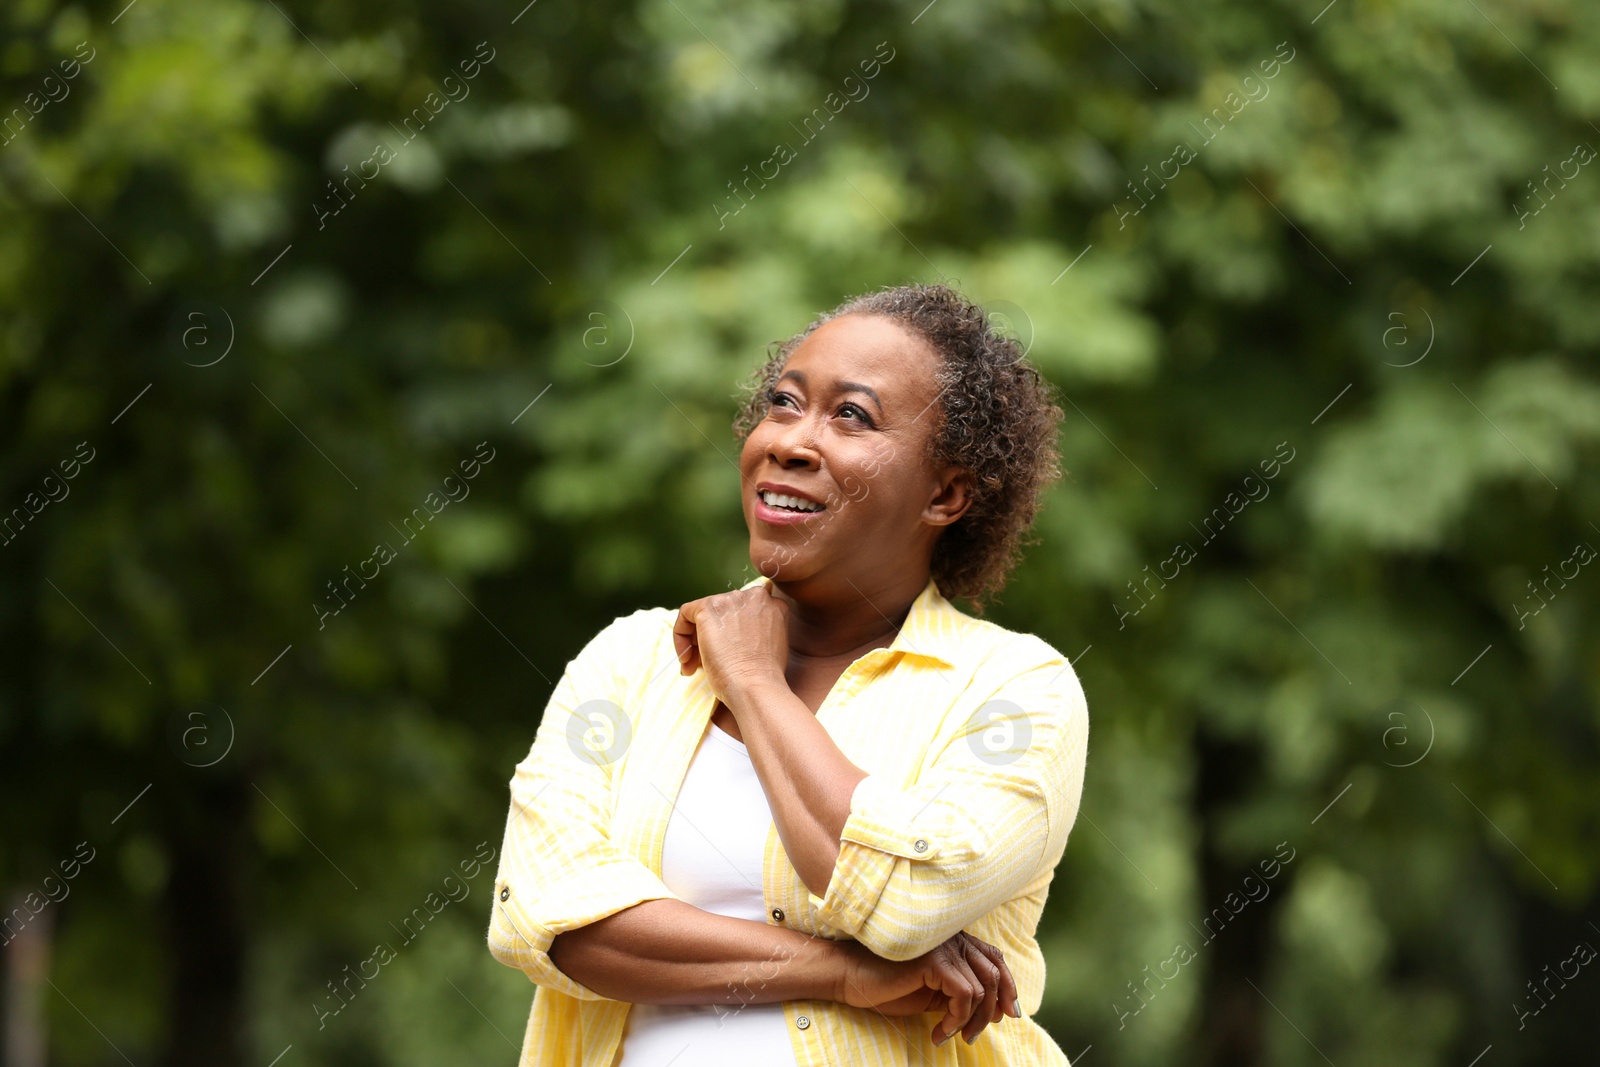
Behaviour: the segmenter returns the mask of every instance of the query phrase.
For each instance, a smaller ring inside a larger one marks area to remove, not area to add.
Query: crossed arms
[[[577,998],[668,1004],[748,1003],[820,998],[865,1008],[922,974],[942,983],[956,1017],[965,985],[973,995],[973,1013],[944,1026],[945,1033],[987,1017],[977,1005],[1016,997],[998,951],[962,934],[963,928],[1011,898],[1061,853],[1081,789],[1087,715],[1078,681],[1059,659],[1016,674],[996,693],[1027,713],[1027,747],[1009,759],[986,760],[967,732],[940,739],[939,755],[913,786],[903,789],[851,765],[813,715],[786,687],[758,687],[735,698],[752,704],[734,711],[770,801],[784,847],[806,887],[816,918],[849,939],[820,938],[787,928],[707,913],[677,898],[651,869],[609,839],[613,763],[578,758],[567,743],[568,722],[587,697],[629,706],[633,684],[610,664],[620,643],[641,640],[652,619],[643,612],[613,622],[572,661],[554,691],[529,755],[516,769],[489,934],[491,953],[535,982]]]

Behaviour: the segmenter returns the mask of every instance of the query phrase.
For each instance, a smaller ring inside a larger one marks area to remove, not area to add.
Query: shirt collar
[[[966,616],[942,595],[935,580],[931,577],[912,603],[904,622],[889,646],[879,651],[899,652],[939,662],[948,667],[954,667],[960,639],[960,623]],[[768,581],[767,577],[759,575],[741,587],[748,589]]]

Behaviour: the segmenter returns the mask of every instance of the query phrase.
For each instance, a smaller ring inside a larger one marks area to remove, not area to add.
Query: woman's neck
[[[889,646],[903,624],[913,602],[926,586],[927,576],[906,578],[868,585],[846,579],[837,588],[823,589],[810,580],[794,583],[775,583],[777,594],[789,603],[788,639],[792,656],[809,660],[853,659],[873,648]]]

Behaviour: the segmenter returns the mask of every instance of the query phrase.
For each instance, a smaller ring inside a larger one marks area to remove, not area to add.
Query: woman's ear
[[[937,492],[924,510],[923,519],[933,526],[947,526],[959,520],[971,504],[975,485],[971,472],[959,466],[950,466],[940,473]]]

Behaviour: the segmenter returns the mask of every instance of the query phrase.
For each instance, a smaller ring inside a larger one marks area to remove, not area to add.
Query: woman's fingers
[[[947,942],[949,951],[940,953],[938,987],[950,998],[946,1014],[932,1032],[934,1043],[938,1045],[963,1028],[973,1016],[983,986],[967,962],[964,948],[958,943],[952,946]]]
[[[1019,1015],[1015,982],[1001,952],[997,947],[963,932],[959,932],[920,959],[923,967],[921,980],[927,990],[942,996],[944,1013],[930,1034],[934,1044],[941,1045],[958,1031],[970,1045],[985,1027],[1000,1020],[1005,1014]]]
[[[691,675],[702,665],[697,644],[690,642],[686,642],[679,636],[675,640],[678,658],[680,662],[680,673],[686,676]]]
[[[978,1034],[989,1024],[997,1020],[1000,1014],[997,1003],[1001,974],[1000,967],[969,938],[964,943],[966,961],[982,986],[982,996],[971,1017],[963,1028],[962,1036],[969,1044],[975,1041]]]
[[[674,644],[682,675],[692,675],[700,664],[695,618],[698,616],[699,600],[682,605],[674,624]]]
[[[975,945],[999,968],[1001,977],[998,992],[998,1002],[1001,1009],[1015,1019],[1020,1017],[1020,1008],[1018,1004],[1018,993],[1013,976],[1009,967],[1005,962],[1003,954],[996,946],[977,938],[968,935],[970,941]]]

